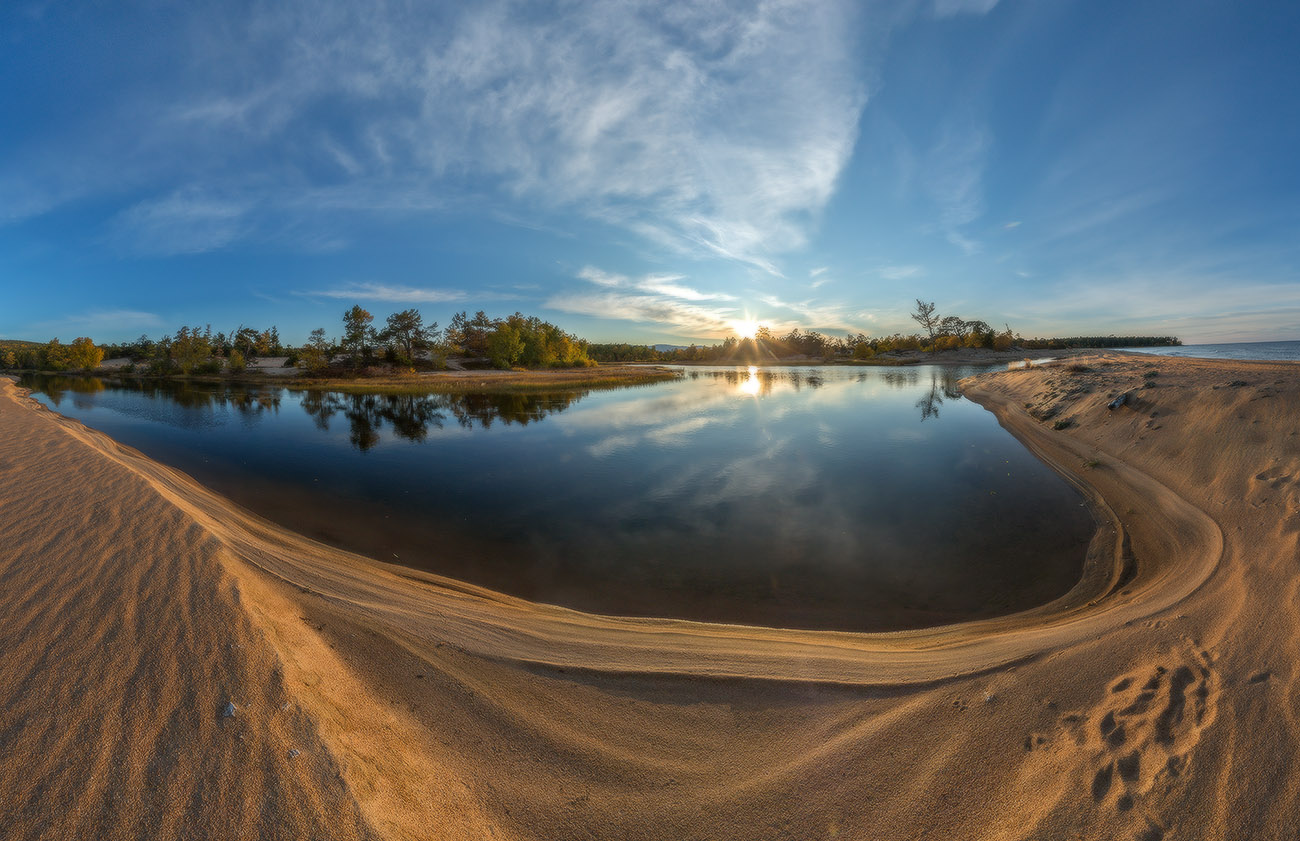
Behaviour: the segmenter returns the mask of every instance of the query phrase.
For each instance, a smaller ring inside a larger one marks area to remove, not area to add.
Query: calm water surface
[[[961,397],[955,381],[977,369],[689,368],[681,381],[639,387],[562,394],[382,397],[277,388],[31,377],[22,381],[42,402],[191,475],[261,515],[325,542],[538,600],[602,613],[669,616],[792,627],[868,630],[897,629],[1002,614],[1044,603],[1076,583],[1095,523],[1078,493],[999,427],[992,415]]]
[[[1190,345],[1152,348],[1133,348],[1132,351],[1159,355],[1219,359],[1279,361],[1284,360],[1300,360],[1300,341],[1279,341],[1273,342],[1233,343]]]

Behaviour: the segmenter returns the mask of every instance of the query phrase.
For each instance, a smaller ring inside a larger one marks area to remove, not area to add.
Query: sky
[[[412,306],[443,325],[456,310],[535,314],[591,340],[681,344],[719,341],[744,321],[842,334],[912,332],[914,299],[933,301],[939,311],[1034,335],[1179,335],[1186,343],[1300,339],[1300,8],[1293,3],[999,0],[604,2],[338,3],[327,0],[92,2],[12,2],[0,8],[0,338],[114,341],[171,333],[181,325],[276,327],[295,343],[317,326],[338,335],[343,311],[358,303],[378,317]]]

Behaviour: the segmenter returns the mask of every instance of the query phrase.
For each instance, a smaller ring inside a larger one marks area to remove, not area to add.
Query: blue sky
[[[720,339],[736,320],[878,335],[915,329],[906,316],[915,297],[936,301],[939,311],[1011,326],[1026,335],[1175,334],[1190,342],[1300,339],[1300,14],[1292,3],[975,0],[884,2],[481,2],[477,3],[159,2],[8,2],[0,12],[0,337],[123,340],[193,324],[270,326],[295,342],[320,325],[337,334],[342,310],[358,302],[380,317],[411,305],[442,324],[457,309],[536,313],[590,339],[665,342]]]

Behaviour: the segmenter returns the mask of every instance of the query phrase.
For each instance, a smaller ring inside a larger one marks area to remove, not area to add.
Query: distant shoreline
[[[327,390],[354,393],[408,394],[554,390],[600,388],[639,385],[676,379],[681,375],[658,364],[641,366],[619,365],[577,368],[533,370],[451,370],[350,377],[315,377],[296,370],[291,373],[275,374],[264,371],[249,371],[238,374],[216,375],[148,374],[101,368],[89,371],[11,371],[9,375],[20,376],[26,374],[164,382],[268,386],[276,386],[297,390]]]
[[[1011,349],[1004,351],[970,348],[934,352],[924,351],[896,351],[884,353],[868,359],[841,359],[791,358],[762,360],[704,361],[680,361],[627,364],[664,365],[694,367],[742,366],[751,365],[758,367],[831,366],[864,367],[906,367],[920,365],[944,365],[957,366],[1011,363],[1034,359],[1070,357],[1105,352],[1105,349],[1072,348],[1053,350]]]
[[[615,387],[670,381],[680,376],[679,367],[790,367],[805,366],[906,367],[921,365],[967,366],[1012,363],[1035,359],[1066,357],[1098,352],[1092,349],[1065,349],[1052,351],[963,349],[936,352],[916,351],[887,352],[869,360],[794,358],[753,360],[608,363],[592,367],[548,369],[479,369],[422,371],[407,373],[393,372],[376,376],[315,376],[295,368],[261,365],[234,374],[154,374],[123,370],[124,364],[104,365],[93,370],[69,371],[26,370],[6,372],[14,375],[33,374],[53,376],[117,378],[144,381],[253,385],[276,385],[296,390],[320,389],[354,393],[457,393],[552,390]]]

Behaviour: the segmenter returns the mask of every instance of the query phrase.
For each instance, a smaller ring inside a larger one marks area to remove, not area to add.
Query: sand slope
[[[967,390],[1033,449],[1089,493],[1102,526],[1083,582],[1062,600],[1016,617],[925,631],[872,635],[795,632],[673,621],[598,617],[531,603],[331,550],[254,518],[168,468],[22,399],[6,381],[0,391],[0,823],[27,837],[238,837],[549,838],[1282,837],[1300,818],[1289,762],[1296,752],[1297,536],[1300,532],[1300,367],[1110,356],[1071,361],[1091,370],[1033,369],[967,381]],[[1105,409],[1113,392],[1146,384],[1130,407]]]

